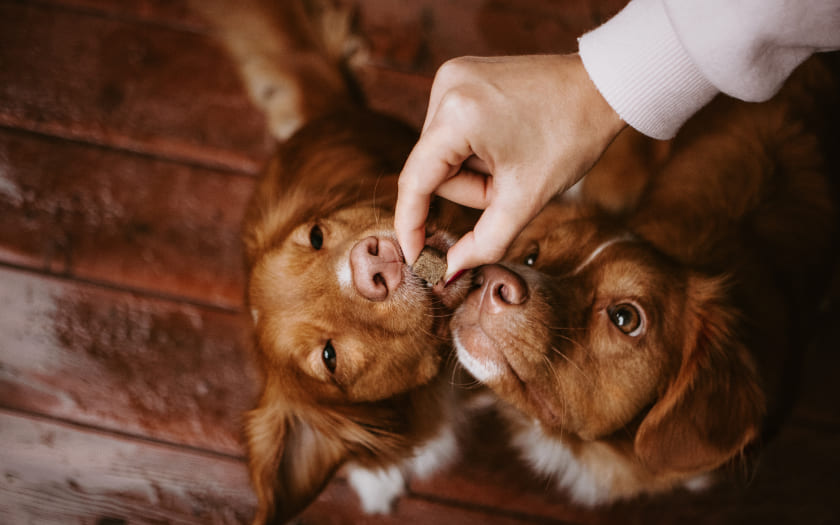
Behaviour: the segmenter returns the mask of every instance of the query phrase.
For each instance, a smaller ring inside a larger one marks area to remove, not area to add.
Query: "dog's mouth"
[[[461,304],[466,297],[471,285],[471,271],[459,273],[448,281],[444,278],[433,284],[426,284],[430,289],[433,295],[437,297],[446,307],[453,310]],[[454,244],[456,240],[451,234],[441,231],[436,231],[426,238],[426,245],[432,248],[441,254],[445,254],[448,250]]]
[[[510,332],[504,316],[488,316],[483,303],[488,300],[489,293],[487,280],[478,269],[474,275],[463,303],[456,312],[450,325],[458,360],[477,380],[490,386],[498,392],[504,392],[504,397],[521,402],[522,409],[536,416],[544,423],[557,428],[563,421],[538,381],[533,381],[533,374],[522,359],[518,359],[515,354],[527,350],[527,343]]]
[[[519,275],[501,265],[488,265],[476,269],[470,279],[465,279],[466,294],[452,321],[453,331],[460,331],[463,335],[464,351],[483,362],[507,363],[503,368],[510,368],[512,375],[519,377],[508,359],[504,348],[528,346],[528,335],[519,331],[528,329],[528,325],[521,322],[523,316],[527,317],[528,286]]]

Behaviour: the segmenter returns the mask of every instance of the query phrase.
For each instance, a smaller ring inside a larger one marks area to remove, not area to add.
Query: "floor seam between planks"
[[[90,424],[58,416],[48,415],[33,411],[7,406],[0,400],[0,416],[5,415],[29,418],[40,422],[60,425],[84,432],[89,432],[134,441],[181,450],[195,454],[233,461],[245,464],[247,460],[246,456],[226,453],[214,450],[152,437],[134,433],[121,431],[113,428]]]
[[[67,3],[60,0],[55,1],[45,0],[0,0],[0,2],[28,5],[51,10],[57,10],[89,16],[96,16],[104,19],[148,25],[164,29],[202,35],[208,35],[209,31],[206,25],[198,23],[180,23],[174,22],[170,19],[164,19],[142,16],[120,11],[107,9],[90,5],[88,6]]]
[[[437,505],[455,507],[482,513],[502,516],[513,519],[537,523],[549,523],[559,525],[576,525],[580,522],[547,518],[547,517],[535,514],[530,514],[526,512],[508,509],[503,507],[495,507],[466,500],[454,499],[448,498],[411,490],[407,494],[412,498],[428,502]]]
[[[244,167],[242,162],[233,162],[227,163],[220,161],[204,160],[186,155],[174,155],[159,151],[154,148],[138,148],[116,141],[99,140],[98,137],[83,133],[76,134],[69,132],[65,132],[61,126],[52,126],[48,123],[34,123],[27,120],[21,120],[14,117],[10,118],[0,110],[0,130],[32,135],[38,137],[57,140],[118,153],[195,168],[203,169],[234,176],[254,179],[261,171],[262,161],[251,159],[246,163],[253,164],[258,167],[252,170]],[[223,149],[208,147],[206,151],[216,151],[228,156],[229,151]]]
[[[229,314],[241,314],[245,311],[244,306],[239,307],[229,306],[211,302],[203,301],[185,296],[177,295],[151,289],[136,287],[111,281],[103,281],[77,276],[71,272],[61,273],[51,272],[39,267],[13,263],[5,261],[0,261],[0,270],[16,271],[45,278],[59,280],[83,286],[89,286],[104,290],[132,295],[145,299],[156,300],[181,305],[194,307],[215,312]]]

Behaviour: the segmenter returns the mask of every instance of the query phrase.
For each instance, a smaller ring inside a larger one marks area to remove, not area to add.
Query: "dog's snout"
[[[397,289],[402,280],[403,264],[399,249],[393,241],[371,236],[360,241],[351,249],[350,256],[353,283],[357,291],[365,298],[372,301],[382,301],[387,299],[389,293]]]
[[[509,307],[523,305],[528,299],[528,287],[523,278],[514,272],[502,266],[496,265],[484,266],[480,271],[479,281],[482,287],[482,306],[492,313],[498,313]]]

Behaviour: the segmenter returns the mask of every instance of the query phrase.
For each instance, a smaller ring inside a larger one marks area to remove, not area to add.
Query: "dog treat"
[[[443,278],[446,273],[447,268],[447,264],[445,260],[445,255],[436,249],[429,246],[425,246],[412,267],[412,271],[430,284],[434,285]]]

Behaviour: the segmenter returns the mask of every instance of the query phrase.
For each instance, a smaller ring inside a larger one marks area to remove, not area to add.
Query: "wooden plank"
[[[380,65],[410,72],[418,72],[431,75],[443,61],[456,56],[570,52],[577,51],[577,37],[600,24],[626,4],[625,0],[598,2],[583,0],[566,1],[530,0],[522,2],[514,0],[418,0],[410,2],[395,2],[388,0],[359,0],[360,33],[370,42],[372,59]]]
[[[206,31],[206,24],[189,6],[188,0],[135,0],[125,1],[103,0],[39,0],[40,3],[97,13],[102,15],[157,23],[175,28],[179,28],[194,31]]]
[[[569,0],[561,2],[550,0],[413,0],[409,2],[394,2],[390,0],[337,0],[358,14],[358,30],[369,43],[371,58],[376,64],[406,72],[421,73],[429,77],[445,59],[463,55],[493,55],[577,51],[576,40],[581,34],[605,21],[626,4],[626,0],[593,1],[589,0]],[[49,0],[50,3],[94,10],[106,14],[149,21],[206,32],[206,24],[190,10],[185,0],[137,0],[133,2],[113,2],[106,0]],[[234,0],[231,9],[237,8]]]
[[[432,78],[412,73],[405,73],[375,66],[366,66],[359,77],[359,81],[371,108],[397,117],[414,126],[417,130],[421,129],[424,120],[432,82]]]
[[[192,446],[236,456],[244,455],[241,443],[242,414],[254,406],[259,381],[249,358],[247,321],[239,315],[53,279],[14,270],[0,269],[0,303],[4,312],[0,319],[0,406],[97,426],[114,431]]]
[[[19,132],[0,129],[0,214],[5,218],[0,224],[0,261],[111,284],[184,297],[226,308],[238,308],[243,303],[244,273],[240,231],[241,218],[255,182],[252,177],[220,172]]]
[[[0,513],[5,523],[63,524],[68,523],[128,523],[231,524],[248,523],[256,500],[251,492],[244,461],[105,433],[99,431],[0,410],[0,440],[4,445],[0,450]],[[361,512],[355,495],[343,480],[337,480],[330,485],[296,522],[303,524],[459,524],[518,525],[545,522],[486,510],[450,505],[409,497],[400,500],[393,514],[385,516],[368,516]]]
[[[295,521],[300,525],[423,525],[432,523],[442,525],[521,525],[547,522],[544,518],[500,512],[491,508],[482,508],[471,506],[463,506],[455,497],[447,502],[435,501],[410,496],[404,496],[398,500],[391,514],[383,515],[365,515],[360,509],[356,495],[344,481],[339,479],[332,482],[313,504],[304,511]]]
[[[248,101],[233,66],[217,45],[205,36],[154,25],[97,16],[35,4],[2,2],[0,6],[0,119],[0,125],[103,144],[162,157],[250,172],[255,172],[271,150],[272,141],[266,133],[263,116]]]
[[[0,522],[11,524],[37,523],[41,524],[94,523],[98,524],[155,523],[190,524],[245,524],[252,518],[255,499],[250,489],[245,464],[238,460],[105,434],[72,426],[25,416],[0,410],[0,514]]]

